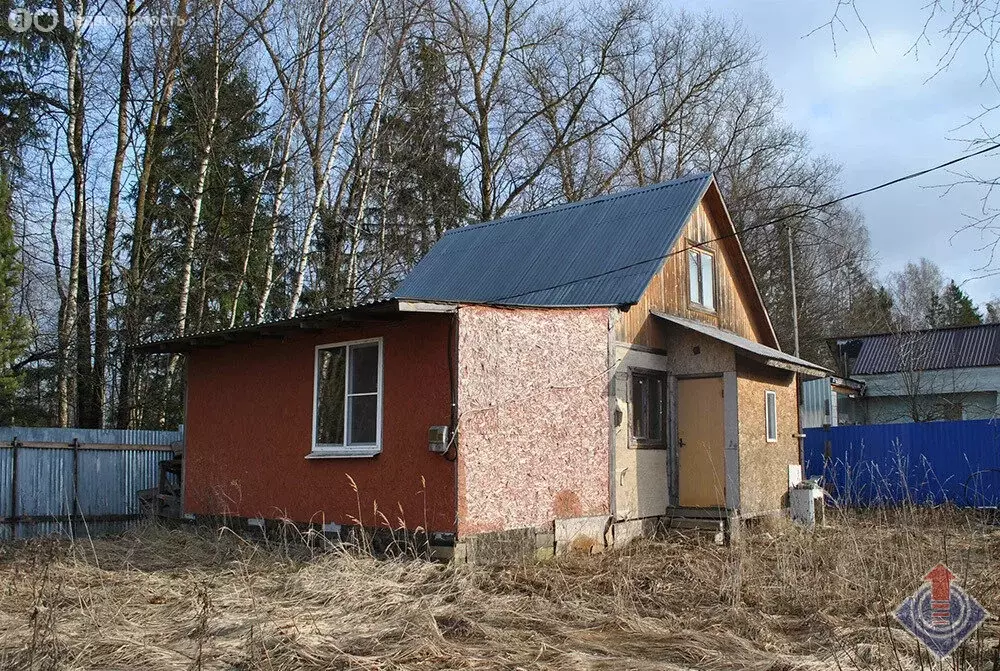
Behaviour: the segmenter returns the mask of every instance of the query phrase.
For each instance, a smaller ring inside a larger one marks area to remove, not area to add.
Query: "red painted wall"
[[[401,518],[410,530],[420,525],[432,531],[455,531],[455,464],[427,450],[428,427],[451,423],[451,396],[449,374],[449,315],[406,315],[403,320],[313,332],[293,333],[282,340],[268,339],[197,350],[188,355],[185,487],[185,513],[244,517],[287,518],[297,522],[321,521],[353,524],[359,513],[365,526],[398,526]],[[305,459],[311,448],[313,412],[314,348],[318,345],[376,337],[384,338],[383,453],[373,458]],[[348,475],[356,482],[358,492],[353,491]]]

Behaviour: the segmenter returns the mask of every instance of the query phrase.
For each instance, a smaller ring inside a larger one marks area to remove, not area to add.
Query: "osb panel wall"
[[[459,313],[459,417],[458,482],[459,534],[466,534],[540,525],[555,519],[607,514],[609,508],[608,309],[509,309],[481,306],[462,306]]]
[[[667,449],[638,449],[630,443],[632,412],[629,402],[629,371],[633,368],[649,370],[668,371],[668,357],[617,344],[615,350],[616,370],[613,389],[615,406],[621,417],[614,429],[615,453],[614,465],[615,513],[620,520],[664,515],[669,502],[669,488],[670,478]]]
[[[710,200],[714,197],[709,193],[696,209],[660,271],[654,276],[639,302],[622,315],[617,331],[618,340],[660,349],[666,348],[662,336],[657,327],[657,320],[649,315],[651,309],[707,323],[755,341],[773,346],[774,343],[752,286],[736,269],[743,265],[736,237],[731,237],[715,242],[708,242],[703,246],[715,254],[716,312],[708,312],[691,306],[689,299],[688,276],[688,256],[686,252],[676,253],[688,247],[690,243],[711,240],[724,235],[726,230],[718,221],[725,216]]]
[[[791,374],[740,360],[737,365],[739,421],[740,510],[743,515],[774,511],[786,506],[788,482],[788,464],[799,464],[799,446],[795,434],[799,432],[795,377]],[[765,393],[768,389],[777,392],[777,442],[766,442]]]
[[[668,368],[672,375],[709,375],[736,370],[735,347],[724,342],[679,326],[668,324],[659,319],[653,325],[663,339],[663,349],[669,363]]]

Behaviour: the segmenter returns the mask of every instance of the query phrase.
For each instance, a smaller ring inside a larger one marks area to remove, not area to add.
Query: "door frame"
[[[672,376],[671,413],[671,431],[668,460],[670,466],[671,476],[669,501],[671,507],[679,508],[679,458],[678,427],[679,421],[677,404],[678,390],[677,384],[679,380],[691,379],[722,378],[723,384],[723,399],[724,443],[723,447],[724,461],[724,497],[725,507],[731,511],[735,511],[740,507],[738,393],[738,378],[735,370],[708,374],[688,374]]]

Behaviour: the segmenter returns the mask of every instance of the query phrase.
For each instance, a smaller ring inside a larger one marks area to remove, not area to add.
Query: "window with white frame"
[[[766,438],[767,442],[777,442],[777,420],[776,397],[776,392],[769,390],[765,392],[765,408]]]
[[[322,456],[372,456],[381,450],[382,390],[382,340],[377,339],[320,346],[316,348],[315,369],[313,453]]]
[[[691,249],[689,253],[689,297],[691,303],[708,310],[714,310],[714,257],[711,252],[701,249]]]

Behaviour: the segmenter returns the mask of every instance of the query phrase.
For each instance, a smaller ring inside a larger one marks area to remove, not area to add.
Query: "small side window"
[[[777,442],[777,420],[776,397],[776,392],[769,390],[765,392],[766,418],[766,438],[767,442]]]
[[[663,378],[653,375],[634,372],[631,375],[631,416],[632,436],[637,442],[647,444],[658,444],[664,442],[664,415],[665,393]]]

